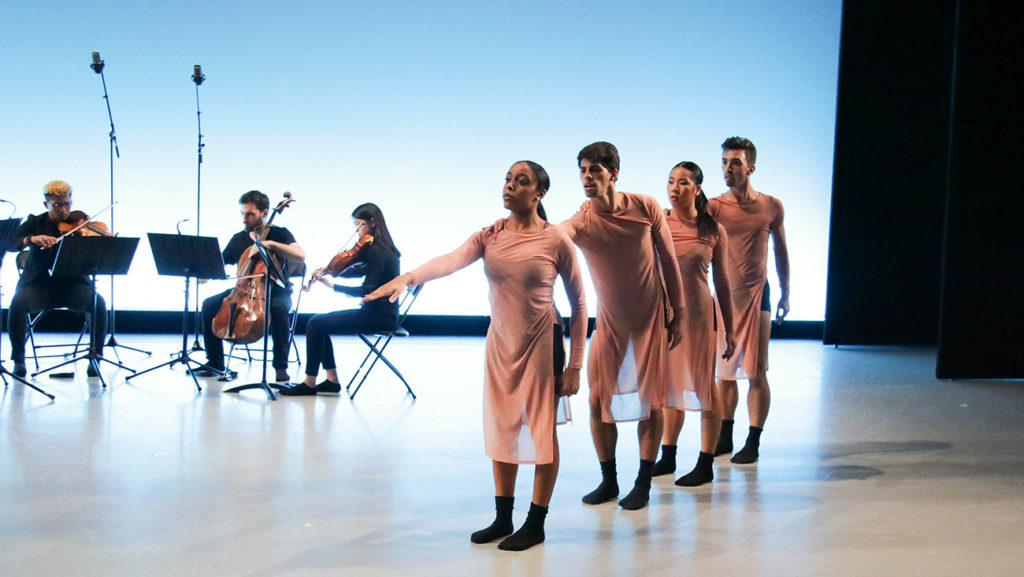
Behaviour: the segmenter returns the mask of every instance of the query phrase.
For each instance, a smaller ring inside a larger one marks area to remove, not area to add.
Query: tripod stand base
[[[277,400],[277,397],[272,386],[265,381],[258,383],[253,383],[225,389],[223,392],[228,393],[238,393],[244,390],[255,389],[262,389],[267,395],[269,400]]]
[[[88,360],[90,366],[96,374],[96,378],[98,378],[103,388],[108,388],[100,370],[100,360],[129,371],[135,374],[135,370],[122,364],[106,358],[97,354],[89,353],[72,358],[56,365],[33,373],[33,377],[46,373],[67,365],[83,360]]]
[[[115,348],[115,354],[116,352],[116,348],[121,348],[141,353],[147,356],[151,356],[153,352],[145,350],[118,343],[114,335],[111,333],[105,346]]]
[[[55,396],[47,392],[30,382],[26,379],[11,372],[4,366],[0,363],[0,379],[3,380],[5,388],[8,386],[7,377],[9,376],[16,381],[21,383],[27,387],[31,388],[47,397],[52,401],[55,401]]]

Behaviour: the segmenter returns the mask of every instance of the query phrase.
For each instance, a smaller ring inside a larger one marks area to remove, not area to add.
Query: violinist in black
[[[304,382],[280,390],[280,394],[297,396],[340,392],[340,384],[337,373],[331,335],[347,334],[395,329],[398,321],[398,305],[385,298],[365,303],[358,309],[337,311],[313,316],[306,325],[306,341],[307,355]],[[332,287],[334,291],[361,299],[400,274],[399,253],[392,240],[382,213],[375,204],[366,203],[357,207],[352,214],[358,237],[373,236],[373,241],[361,248],[355,256],[355,262],[338,275],[347,278],[364,277],[363,285],[356,287],[338,285],[326,277],[323,268],[313,273],[310,280]],[[317,385],[316,379],[321,364],[326,372],[326,379]]]
[[[25,348],[29,316],[50,307],[65,307],[78,312],[93,314],[94,292],[88,276],[51,277],[49,271],[56,257],[60,223],[66,222],[71,214],[72,190],[69,184],[56,179],[43,186],[44,202],[47,212],[27,217],[15,232],[15,237],[6,250],[16,252],[28,249],[28,256],[10,306],[8,328],[12,351],[11,358],[14,364],[14,374],[23,377],[28,373],[25,364]],[[97,294],[95,314],[92,319],[90,343],[91,351],[101,355],[104,344],[107,317],[105,300]],[[96,377],[95,370],[90,363],[87,376]]]
[[[288,286],[284,290],[272,282],[267,312],[270,316],[270,330],[273,343],[273,364],[276,382],[288,382],[287,366],[289,339],[289,325],[288,312],[291,307],[291,285],[286,278],[281,280]],[[244,229],[233,236],[221,254],[226,264],[237,264],[247,249],[253,245],[253,237],[257,230],[265,226],[269,211],[269,198],[261,192],[254,190],[243,194],[239,200]],[[223,302],[231,293],[233,288],[206,299],[202,306],[202,314],[207,363],[195,371],[196,376],[220,376],[225,370],[223,341],[213,333],[212,323]],[[263,242],[267,249],[275,254],[283,270],[287,271],[289,260],[305,261],[305,253],[288,229],[271,225]]]

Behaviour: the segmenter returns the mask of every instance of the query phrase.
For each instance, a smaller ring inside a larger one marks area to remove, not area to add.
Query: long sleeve
[[[684,308],[684,301],[682,284],[670,231],[665,219],[663,212],[653,199],[654,205],[649,211],[651,219],[651,232],[661,266],[662,273],[666,288],[670,307],[674,310]]]
[[[723,226],[718,224],[718,240],[713,247],[712,258],[712,272],[716,294],[725,327],[725,332],[734,334],[735,330],[733,312],[732,291],[728,271],[728,237]]]
[[[478,259],[483,257],[485,236],[490,229],[485,229],[474,234],[458,248],[450,253],[437,257],[408,273],[412,279],[411,285],[418,285],[453,273],[471,264]]]
[[[586,306],[586,299],[575,247],[566,236],[565,242],[561,244],[557,259],[556,267],[562,279],[571,307],[570,330],[570,351],[568,367],[574,369],[582,369],[588,318]]]

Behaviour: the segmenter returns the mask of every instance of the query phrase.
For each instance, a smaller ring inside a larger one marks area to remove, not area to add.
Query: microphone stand
[[[201,73],[201,65],[195,65],[192,79],[195,85],[198,145],[197,150],[197,173],[196,236],[201,234],[200,226],[201,202],[201,167],[203,160],[203,137],[201,129],[201,115],[199,95],[199,87],[207,77]],[[200,303],[200,286],[197,281],[195,296],[195,314],[194,318],[195,336],[191,348],[192,352],[204,350],[199,340],[199,336],[202,330],[202,313]]]
[[[105,101],[110,125],[109,139],[110,179],[110,233],[114,232],[114,161],[115,155],[119,159],[119,151],[105,79],[103,72],[105,61],[101,60],[98,52],[93,52],[91,68],[95,73],[100,74],[104,93],[103,97]],[[120,358],[117,352],[118,347],[129,349],[150,356],[152,352],[120,344],[116,341],[116,318],[114,292],[114,276],[110,278],[109,328],[109,338],[106,346],[112,348],[119,362]]]

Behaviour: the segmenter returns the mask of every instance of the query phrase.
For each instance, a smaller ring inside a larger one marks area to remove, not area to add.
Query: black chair
[[[408,337],[409,333],[403,326],[408,313],[423,287],[422,283],[412,288],[404,293],[399,303],[399,316],[396,328],[392,331],[365,333],[355,333],[370,350],[369,350],[345,389],[351,400],[354,398],[378,361],[382,361],[404,384],[410,396],[415,400],[416,396],[408,383],[397,367],[384,356],[384,352],[394,337]],[[359,375],[363,375],[353,391],[349,392]],[[363,372],[364,367],[371,356],[375,358]]]
[[[288,314],[289,318],[289,347],[288,362],[302,365],[302,358],[294,337],[299,315],[299,308],[303,291],[300,289],[293,291],[294,298],[292,307]],[[304,261],[295,261],[289,258],[287,272],[289,279],[298,279],[298,283],[292,283],[301,286],[306,274],[306,265]],[[252,350],[248,344],[244,345],[247,362],[262,362],[262,349]],[[225,362],[229,363],[231,358],[244,358],[234,355],[236,344],[232,343]],[[294,360],[291,358],[294,352]]]
[[[39,358],[67,357],[77,355],[82,342],[90,326],[91,318],[91,313],[72,311],[66,307],[48,307],[37,313],[29,315],[28,328],[27,332],[36,371],[40,370]],[[61,311],[82,317],[82,326],[77,339],[74,343],[36,344],[35,337],[36,329],[43,317],[55,311]],[[20,277],[29,256],[29,250],[22,250],[16,257],[16,266]],[[39,354],[39,350],[47,348],[72,348],[71,352],[47,354]]]

